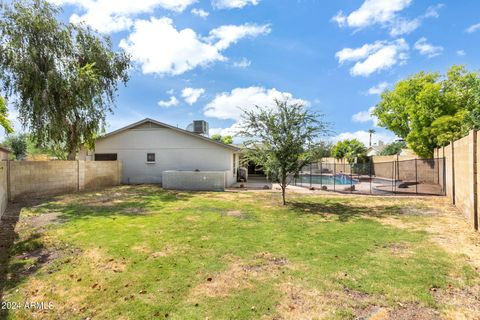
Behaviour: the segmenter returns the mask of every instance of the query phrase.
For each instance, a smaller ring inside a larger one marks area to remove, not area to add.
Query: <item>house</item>
[[[368,148],[366,154],[368,157],[380,155],[383,150],[384,150],[386,146],[383,141],[378,141],[378,144],[374,144]]]
[[[11,152],[9,149],[5,148],[0,146],[0,160],[9,160],[9,159]]]
[[[79,160],[105,161],[122,160],[122,182],[128,184],[156,183],[162,184],[164,188],[196,190],[222,190],[236,182],[240,148],[215,141],[205,136],[208,132],[208,124],[203,121],[195,121],[191,127],[192,131],[182,129],[148,118],[102,136],[96,142],[94,150],[90,151],[82,150],[79,155]]]

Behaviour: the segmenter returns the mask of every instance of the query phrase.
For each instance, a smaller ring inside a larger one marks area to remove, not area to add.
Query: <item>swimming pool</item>
[[[349,177],[351,176],[345,175],[334,175],[336,176],[328,175],[300,175],[296,180],[297,184],[308,184],[313,183],[311,184],[328,185],[354,185],[358,183],[358,181]]]

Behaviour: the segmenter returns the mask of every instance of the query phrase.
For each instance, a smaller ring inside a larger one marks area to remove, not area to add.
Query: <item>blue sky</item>
[[[110,131],[144,118],[149,117],[184,128],[193,120],[204,119],[208,121],[212,132],[232,133],[239,116],[238,106],[246,108],[255,103],[263,105],[282,95],[307,103],[311,109],[325,114],[326,120],[332,123],[333,139],[357,137],[367,143],[366,130],[373,128],[378,132],[376,139],[388,140],[394,138],[392,134],[377,126],[367,111],[379,101],[378,91],[405,77],[422,70],[443,72],[453,64],[463,64],[472,70],[479,70],[480,2],[473,0],[452,1],[418,0],[197,0],[51,0],[65,8],[61,18],[67,21],[84,21],[112,37],[115,48],[122,48],[132,54],[134,65],[128,86],[120,88],[114,115],[108,117]]]

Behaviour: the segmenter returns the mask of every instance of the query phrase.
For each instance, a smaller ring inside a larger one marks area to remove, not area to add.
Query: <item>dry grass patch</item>
[[[248,263],[237,257],[230,256],[224,257],[229,263],[227,270],[209,276],[200,284],[191,290],[191,294],[196,297],[206,296],[209,297],[224,297],[242,289],[253,288],[253,280],[267,280],[278,276],[281,272],[283,268],[287,267],[288,260],[284,258],[274,256],[269,253],[264,252],[256,255],[253,262]]]
[[[295,319],[302,320],[319,319],[323,318],[329,314],[331,309],[331,301],[322,293],[314,289],[307,289],[290,282],[280,284],[279,289],[282,293],[282,298],[277,307],[277,311],[278,315],[273,318],[276,319]]]
[[[92,248],[84,251],[82,256],[84,257],[86,261],[93,270],[99,270],[112,272],[117,273],[125,271],[127,263],[125,259],[118,259],[110,258],[104,251],[99,248]]]

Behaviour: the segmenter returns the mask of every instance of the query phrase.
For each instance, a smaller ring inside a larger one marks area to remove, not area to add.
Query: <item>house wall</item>
[[[192,171],[196,170],[205,171],[226,171],[227,186],[237,181],[234,174],[233,161],[234,151],[218,145],[171,129],[153,125],[142,125],[96,141],[95,153],[116,153],[123,164],[122,183],[162,183],[162,172],[171,170]],[[155,153],[156,157],[155,163],[147,163],[147,153]],[[236,162],[238,167],[238,155],[236,155]]]
[[[0,161],[0,217],[1,217],[5,210],[7,206],[8,200],[8,162],[6,161]]]

